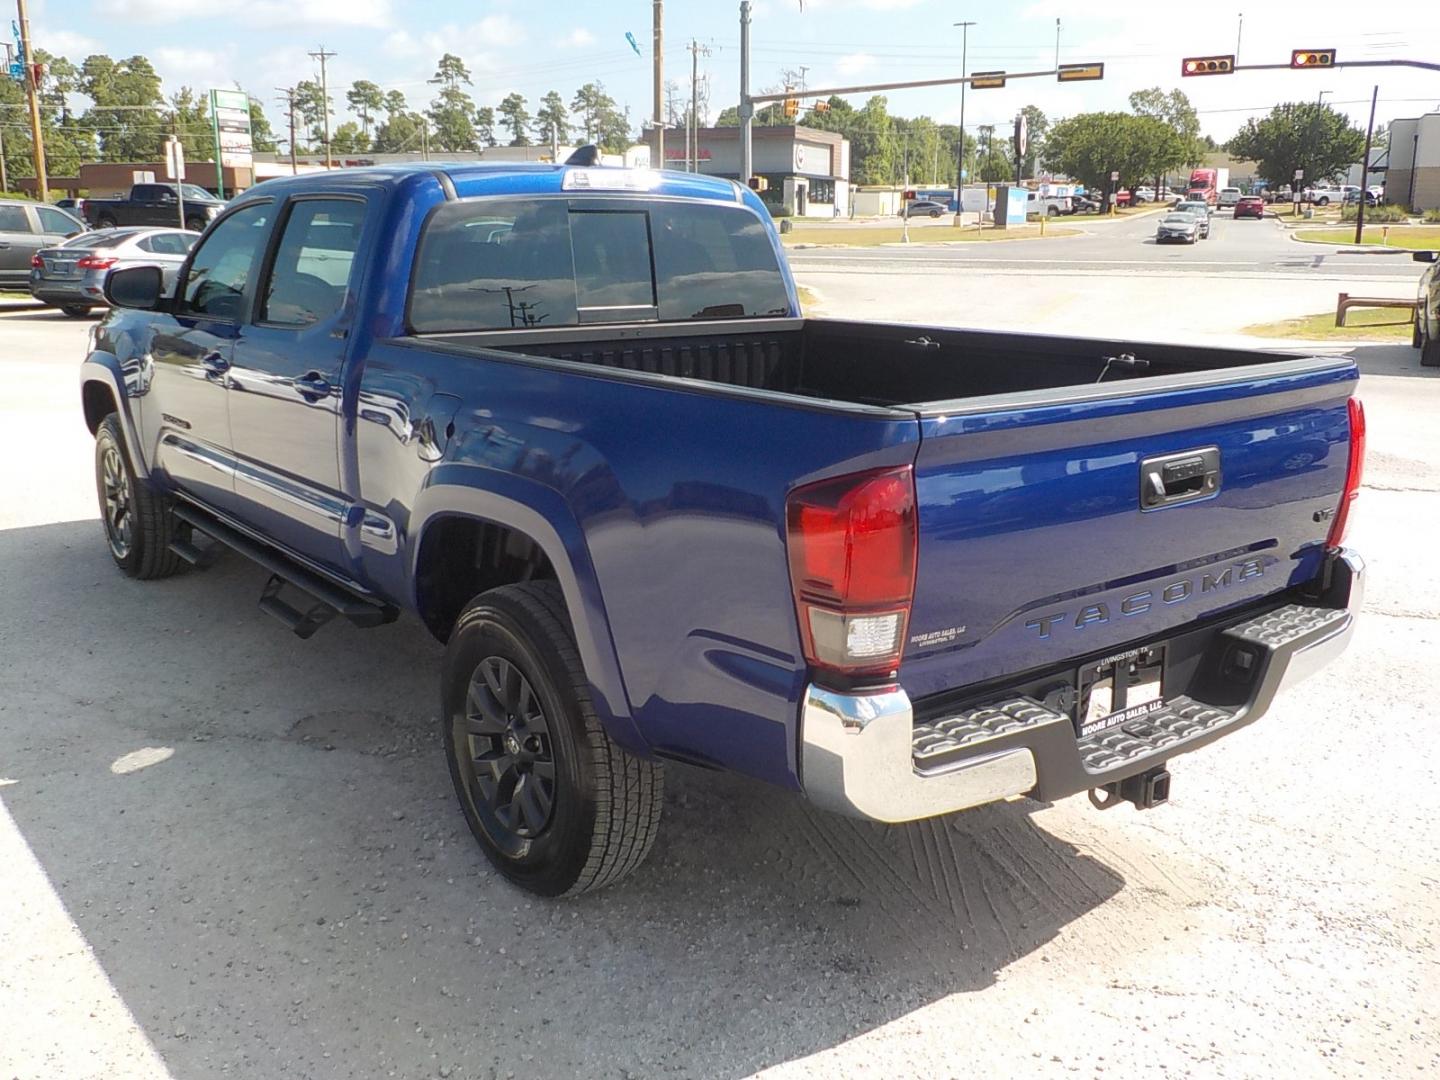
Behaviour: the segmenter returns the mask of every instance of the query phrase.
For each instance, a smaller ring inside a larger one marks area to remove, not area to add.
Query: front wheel
[[[1421,347],[1420,365],[1427,367],[1440,367],[1440,338],[1428,338]]]
[[[663,789],[662,767],[627,753],[609,738],[594,710],[563,597],[556,582],[542,581],[500,587],[479,595],[461,612],[446,648],[442,674],[443,734],[450,771],[467,823],[491,863],[512,883],[541,896],[576,895],[616,882],[641,865],[658,831]]]
[[[933,219],[937,219],[941,216],[941,212],[937,210],[929,212],[929,216]]]
[[[156,493],[136,475],[129,460],[121,429],[115,414],[111,413],[101,423],[96,432],[95,465],[97,493],[104,532],[111,555],[119,569],[130,577],[147,580],[172,576],[185,564],[169,547],[177,528],[169,499]]]
[[[1319,206],[1324,207],[1328,206],[1329,202],[1330,201],[1328,197],[1322,197],[1316,200],[1315,199],[1315,204]]]

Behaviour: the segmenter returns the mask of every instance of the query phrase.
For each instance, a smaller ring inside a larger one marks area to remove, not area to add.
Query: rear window
[[[785,286],[765,225],[748,209],[719,205],[618,200],[611,203],[557,199],[506,200],[485,199],[448,203],[434,213],[421,240],[412,282],[409,318],[414,332],[431,332],[567,326],[585,323],[754,317],[785,314],[789,309]]]

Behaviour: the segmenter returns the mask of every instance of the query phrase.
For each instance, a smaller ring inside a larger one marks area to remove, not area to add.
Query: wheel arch
[[[448,567],[468,563],[458,593],[473,585],[490,588],[520,580],[554,579],[560,587],[597,713],[614,740],[642,754],[649,749],[635,726],[605,608],[582,529],[559,493],[533,482],[473,466],[451,464],[438,467],[416,501],[410,517],[409,566],[413,606],[432,633],[447,636],[454,617],[473,594],[458,596],[458,606],[447,594]]]
[[[94,435],[105,416],[112,412],[116,414],[126,441],[126,448],[137,476],[148,480],[149,471],[131,412],[129,395],[119,361],[110,353],[92,352],[81,365],[80,379],[83,416],[90,433]]]

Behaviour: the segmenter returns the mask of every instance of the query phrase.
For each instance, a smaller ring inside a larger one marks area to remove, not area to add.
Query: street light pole
[[[956,215],[955,220],[956,224],[960,223],[962,210],[965,154],[965,112],[966,90],[968,83],[962,81],[959,128],[959,145],[957,157]],[[968,48],[968,28],[977,24],[973,21],[962,21],[954,24],[962,29],[962,80],[967,76]]]

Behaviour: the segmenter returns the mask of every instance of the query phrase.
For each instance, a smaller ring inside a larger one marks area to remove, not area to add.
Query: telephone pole
[[[692,88],[690,118],[686,128],[687,148],[687,167],[690,171],[699,172],[698,164],[699,158],[698,133],[699,128],[698,105],[698,59],[700,55],[710,56],[711,52],[708,46],[701,45],[693,38],[688,50],[692,52]]]
[[[296,91],[294,87],[276,88],[285,98],[281,99],[285,104],[287,111],[289,131],[289,154],[292,167],[292,175],[298,174],[298,167],[296,159],[296,152],[295,137],[296,125],[295,121],[296,107],[295,97]]]
[[[742,0],[740,7],[740,85],[739,120],[741,132],[740,139],[740,184],[749,185],[753,165],[752,150],[752,130],[754,105],[750,98],[749,81],[749,33],[751,17],[751,0]]]
[[[665,168],[664,143],[665,119],[663,108],[664,85],[663,74],[663,0],[653,0],[653,115],[656,138],[657,168]]]
[[[48,179],[41,121],[38,71],[31,44],[27,5],[26,0],[17,0],[18,16],[21,39],[22,60],[25,68],[25,82],[27,93],[31,126],[33,159],[36,176],[36,194],[39,201],[46,201],[48,190]]]
[[[323,138],[324,142],[327,170],[333,168],[331,153],[330,134],[328,117],[329,107],[326,61],[339,54],[332,52],[327,52],[322,44],[318,51],[307,53],[310,57],[319,61],[321,80]]]
[[[965,107],[967,83],[962,81],[959,126],[959,146],[957,154],[956,215],[955,220],[957,226],[962,219],[965,152]],[[973,21],[962,21],[954,24],[962,29],[962,80],[967,74],[966,69],[968,58],[968,29],[977,24]]]

